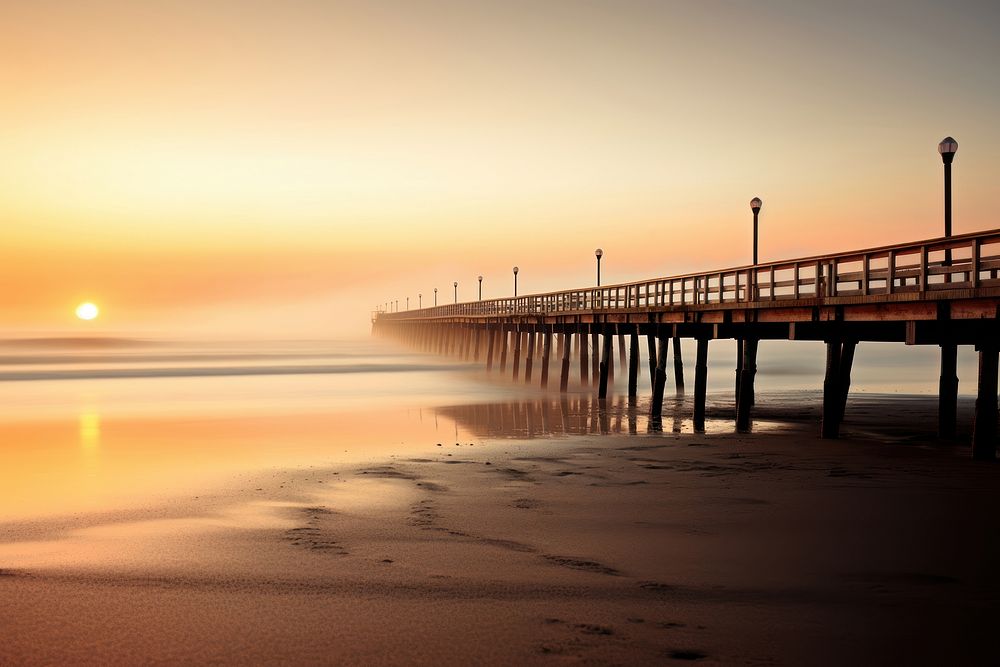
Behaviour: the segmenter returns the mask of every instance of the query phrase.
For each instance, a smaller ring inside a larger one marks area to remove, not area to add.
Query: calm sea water
[[[0,341],[0,521],[109,510],[148,504],[234,482],[238,477],[282,468],[380,460],[388,456],[431,452],[439,443],[464,445],[485,438],[556,436],[579,433],[648,432],[646,359],[641,364],[643,399],[630,410],[622,397],[624,378],[620,368],[611,404],[600,408],[590,389],[574,386],[566,398],[483,373],[480,367],[413,353],[376,340],[337,342],[200,343],[125,339],[34,339]],[[937,349],[871,344],[858,347],[852,390],[864,393],[934,394],[937,383]],[[769,395],[783,404],[817,403],[825,359],[822,344],[767,342],[761,344],[757,387],[765,404]],[[731,341],[716,341],[710,349],[710,430],[732,430],[724,409],[731,404],[735,347]],[[667,398],[664,430],[690,430],[688,403]],[[975,354],[962,349],[959,370],[963,394],[975,390]],[[684,345],[689,401],[693,382],[693,346]]]

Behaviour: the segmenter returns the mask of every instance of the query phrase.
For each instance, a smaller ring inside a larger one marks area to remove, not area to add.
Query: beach
[[[605,414],[569,403],[563,423],[595,424],[593,433],[477,436],[475,423],[462,424],[463,438],[427,441],[361,462],[281,467],[236,475],[210,492],[118,511],[73,514],[4,524],[0,556],[0,664],[212,664],[673,664],[991,664],[1000,656],[991,638],[1000,598],[1000,525],[995,465],[973,464],[964,445],[940,445],[931,437],[912,436],[934,411],[932,397],[861,397],[840,441],[820,440],[809,413],[782,422],[769,417],[795,407],[763,396],[755,434],[726,432],[723,407],[715,408],[719,428],[707,434],[649,430],[628,434],[629,408]]]

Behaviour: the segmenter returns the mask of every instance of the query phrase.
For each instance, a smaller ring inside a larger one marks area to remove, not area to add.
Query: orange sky
[[[949,133],[961,142],[955,165],[955,233],[1000,227],[1000,76],[999,11],[987,3],[832,3],[825,9],[796,2],[505,2],[119,1],[77,2],[42,0],[5,7],[0,33],[0,314],[5,336],[45,332],[153,332],[171,336],[238,335],[298,337],[363,334],[375,305],[441,289],[441,302],[451,300],[451,281],[461,281],[460,298],[475,298],[475,275],[484,274],[484,297],[509,294],[511,265],[519,264],[521,292],[573,287],[593,281],[593,247],[603,246],[605,282],[742,264],[750,253],[749,198],[762,196],[761,256],[763,260],[931,237],[941,233],[941,165],[935,143]],[[103,306],[95,323],[74,322],[73,307],[86,298]]]

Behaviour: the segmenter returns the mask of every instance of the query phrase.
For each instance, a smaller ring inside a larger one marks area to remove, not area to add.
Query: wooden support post
[[[744,338],[736,338],[736,358],[735,381],[735,386],[734,399],[737,405],[737,413],[740,394],[740,385],[743,367],[744,355]]]
[[[958,384],[957,369],[957,345],[953,343],[943,343],[941,347],[941,367],[939,382],[939,437],[945,439],[954,438],[956,433]]]
[[[978,347],[979,355],[979,367],[978,388],[973,429],[973,458],[977,460],[996,460],[998,405],[997,401],[998,385],[998,351],[1000,347],[995,339]]]
[[[743,433],[751,431],[751,409],[753,402],[755,373],[757,369],[756,360],[758,345],[758,340],[751,338],[744,340],[741,374],[737,407],[737,416],[736,423],[738,431]]]
[[[616,365],[613,348],[614,346],[614,340],[616,336],[617,325],[606,325],[605,330],[609,332],[605,335],[611,336],[612,347],[612,351],[607,360],[608,362],[608,380],[610,385],[613,386],[615,381],[615,369]]]
[[[494,360],[495,347],[495,343],[497,336],[497,331],[491,327],[487,327],[487,335],[488,343],[487,352],[487,359],[486,364],[488,373],[492,372]]]
[[[562,364],[560,378],[560,393],[566,393],[568,389],[569,372],[570,364],[571,346],[572,334],[567,332],[562,334],[563,345],[562,348]]]
[[[474,344],[474,361],[478,362],[480,358],[480,350],[482,334],[482,330],[477,326],[473,326]]]
[[[707,381],[707,362],[709,338],[698,338],[697,345],[695,376],[695,389],[693,423],[695,432],[705,432],[705,416]],[[679,346],[675,346],[675,365],[677,358],[676,354]]]
[[[503,325],[501,325],[499,334],[500,338],[500,372],[502,373],[506,372],[506,368],[509,342],[509,333]]]
[[[600,380],[600,343],[599,334],[596,332],[598,327],[592,324],[591,341],[591,353],[592,357],[591,366],[592,381],[595,386],[599,384]]]
[[[533,328],[527,335],[528,336],[527,349],[527,356],[525,364],[525,383],[530,384],[536,345],[536,333]]]
[[[654,379],[650,413],[651,420],[659,421],[662,416],[662,407],[665,383],[666,381],[666,369],[668,352],[670,343],[668,338],[661,338],[659,342],[659,352],[653,372]]]
[[[843,343],[841,355],[839,373],[840,393],[840,399],[838,419],[841,424],[846,413],[846,405],[851,384],[851,376],[857,341],[852,340],[848,340]]]
[[[842,349],[842,344],[840,340],[827,342],[827,354],[826,369],[823,388],[822,437],[832,439],[839,438],[839,410],[841,394],[839,379]]]
[[[546,389],[548,384],[549,367],[551,348],[551,343],[552,335],[547,326],[543,334],[542,357],[541,384],[541,388]]]
[[[523,334],[518,326],[513,333],[514,339],[513,373],[513,380],[518,380],[520,372],[520,360]]]
[[[587,352],[588,348],[587,339],[587,334],[582,328],[578,335],[578,341],[580,368],[580,375],[581,385],[586,386],[588,383],[588,371],[589,365]]]
[[[647,347],[649,371],[651,386],[651,390],[655,389],[655,383],[657,360],[655,338],[654,334],[647,334]]]
[[[623,369],[626,368],[626,356],[625,333],[619,331],[618,337],[619,349],[619,367]]]
[[[601,358],[599,365],[599,388],[598,399],[607,399],[608,385],[609,369],[613,352],[613,335],[610,331],[610,328],[605,328],[606,332],[603,337],[603,346]]]
[[[628,392],[628,397],[633,403],[637,396],[637,389],[639,366],[639,351],[638,332],[633,332],[630,336],[629,363]]]
[[[676,394],[681,395],[685,394],[685,389],[681,343],[679,337],[673,337],[673,344],[674,365]]]

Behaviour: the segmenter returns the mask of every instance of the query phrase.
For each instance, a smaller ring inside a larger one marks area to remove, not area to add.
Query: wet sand
[[[0,664],[218,663],[353,664],[710,664],[995,664],[1000,658],[992,633],[1000,616],[1000,489],[997,466],[972,463],[964,446],[941,446],[902,427],[873,430],[886,411],[860,401],[841,441],[822,441],[809,421],[777,429],[761,422],[755,435],[674,433],[587,435],[527,440],[489,437],[467,442],[428,443],[427,455],[407,454],[359,465],[281,470],[234,479],[230,488],[149,508],[4,525],[0,541]],[[895,424],[925,423],[934,400],[916,399],[892,404]]]

